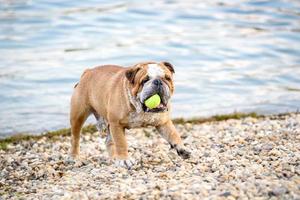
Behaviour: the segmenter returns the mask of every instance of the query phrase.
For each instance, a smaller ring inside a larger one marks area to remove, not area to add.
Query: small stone
[[[220,194],[219,196],[226,197],[231,196],[231,192],[227,191],[225,192]]]
[[[262,150],[268,151],[271,151],[273,148],[274,147],[273,144],[269,143],[262,145],[261,149],[262,147]]]
[[[273,190],[269,192],[269,196],[279,196],[285,194],[287,191],[288,190],[284,187],[276,187],[272,189]]]

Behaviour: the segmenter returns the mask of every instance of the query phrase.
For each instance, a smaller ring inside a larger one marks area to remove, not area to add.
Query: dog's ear
[[[172,73],[176,73],[175,72],[173,65],[171,63],[167,62],[166,63],[165,61],[161,63],[168,68]]]
[[[126,77],[129,81],[130,83],[134,84],[134,80],[137,73],[141,68],[139,67],[131,67],[133,68],[129,68],[125,73]]]

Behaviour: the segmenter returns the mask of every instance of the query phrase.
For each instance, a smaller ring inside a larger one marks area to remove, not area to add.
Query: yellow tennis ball
[[[145,105],[149,108],[151,109],[155,108],[159,106],[161,102],[160,96],[157,94],[156,94],[152,96],[145,101]]]

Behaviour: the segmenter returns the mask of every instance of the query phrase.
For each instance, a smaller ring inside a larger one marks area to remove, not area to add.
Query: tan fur
[[[71,153],[74,157],[78,156],[80,150],[79,145],[81,127],[89,115],[92,113],[102,121],[107,123],[108,130],[107,131],[108,137],[106,143],[110,156],[114,158],[123,160],[128,158],[128,148],[125,133],[125,128],[141,127],[151,125],[157,127],[160,133],[173,145],[182,146],[181,140],[170,119],[169,111],[158,113],[146,113],[142,111],[138,104],[134,99],[135,95],[142,89],[141,82],[147,73],[147,64],[154,62],[141,63],[129,68],[113,65],[108,65],[85,70],[79,82],[74,89],[71,101],[70,123],[71,123],[72,140],[71,144],[72,146]],[[172,78],[172,71],[162,63],[158,64],[163,67],[167,80],[164,76],[163,79],[167,84],[173,94],[174,88]],[[134,70],[132,82],[128,80],[125,73],[129,70]]]

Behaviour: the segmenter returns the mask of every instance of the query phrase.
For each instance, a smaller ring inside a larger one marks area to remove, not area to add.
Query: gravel
[[[74,161],[68,155],[70,144],[70,137],[60,136],[50,140],[45,137],[38,140],[21,141],[10,145],[6,151],[0,150],[0,199],[113,199],[252,199],[300,199],[300,114],[290,114],[283,116],[272,116],[258,119],[252,118],[195,124],[176,125],[187,147],[192,153],[192,158],[183,161],[158,134],[153,128],[139,129],[133,129],[126,132],[129,145],[129,153],[138,163],[130,170],[115,167],[113,163],[109,158],[105,149],[103,134],[97,132],[82,135],[81,142],[81,159]]]

